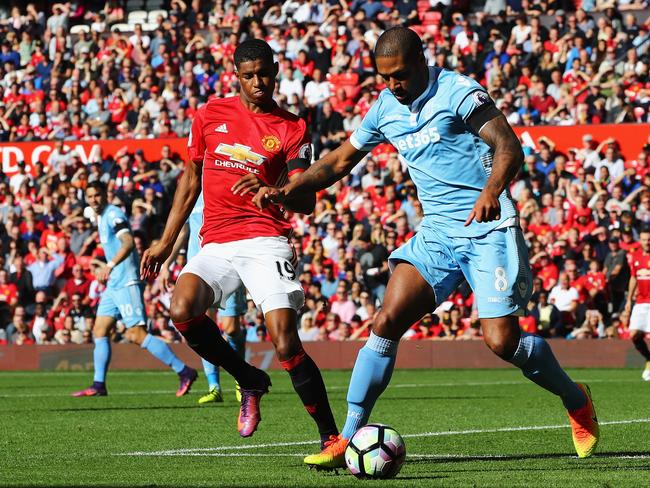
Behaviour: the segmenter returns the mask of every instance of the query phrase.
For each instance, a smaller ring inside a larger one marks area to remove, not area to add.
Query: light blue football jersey
[[[201,248],[200,244],[199,233],[203,224],[203,212],[204,204],[203,193],[201,192],[192,210],[188,219],[189,231],[187,255],[188,261],[197,254]]]
[[[425,216],[422,225],[431,227],[450,237],[474,237],[484,235],[496,227],[506,226],[515,220],[516,208],[507,190],[500,195],[501,217],[498,221],[483,223],[474,222],[466,228],[464,223],[469,215],[492,170],[492,150],[467,124],[468,119],[475,109],[490,101],[487,93],[477,82],[470,78],[452,71],[429,67],[429,84],[422,95],[409,106],[400,104],[387,88],[380,95],[350,139],[353,146],[360,150],[368,151],[383,142],[389,142],[398,150],[400,158],[407,163],[410,175],[416,186]]]
[[[121,209],[113,205],[107,205],[98,219],[98,230],[101,244],[107,261],[111,261],[122,246],[119,236],[124,232],[131,232],[127,217]],[[117,289],[131,285],[140,283],[139,276],[139,259],[135,247],[128,256],[121,262],[115,266],[111,272],[110,277],[107,284],[107,288]]]

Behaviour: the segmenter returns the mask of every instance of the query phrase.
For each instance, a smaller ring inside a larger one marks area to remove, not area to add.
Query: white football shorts
[[[181,274],[190,273],[197,275],[211,287],[214,293],[214,304],[224,308],[226,300],[243,284],[255,303],[265,314],[273,310],[287,308],[299,311],[304,304],[304,293],[295,268],[295,257],[292,248],[285,237],[259,237],[223,243],[208,243],[191,259],[183,269]]]
[[[641,303],[639,304],[635,304],[632,310],[629,327],[630,330],[638,330],[646,333],[650,333],[650,303]]]

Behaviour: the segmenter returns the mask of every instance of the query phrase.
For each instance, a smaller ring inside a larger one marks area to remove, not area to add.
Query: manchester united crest
[[[262,139],[262,144],[265,150],[272,152],[277,152],[280,148],[280,140],[276,136],[272,135],[265,135]]]

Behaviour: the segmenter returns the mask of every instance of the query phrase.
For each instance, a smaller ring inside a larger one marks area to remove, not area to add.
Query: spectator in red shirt
[[[611,325],[606,329],[606,333],[608,338],[615,338],[623,340],[629,340],[630,338],[629,322],[630,318],[630,311],[623,310],[620,314],[612,314],[611,321]]]
[[[549,291],[556,285],[559,275],[559,269],[551,260],[547,252],[543,251],[536,256],[533,256],[530,261],[531,265],[538,270],[536,276],[542,279],[544,290]]]
[[[178,254],[170,272],[170,278],[172,282],[176,282],[180,273],[187,262],[187,258],[185,249],[182,249]]]
[[[53,251],[57,249],[57,243],[60,238],[64,237],[64,233],[59,227],[59,217],[55,215],[45,216],[44,220],[46,227],[41,236],[39,245]]]
[[[537,334],[537,322],[536,318],[532,315],[525,316],[519,317],[519,324],[522,331],[532,334]]]
[[[369,330],[372,324],[372,319],[362,320],[359,315],[354,315],[351,320],[350,326],[351,330],[350,340],[354,340],[363,339],[369,337]]]
[[[634,236],[631,227],[621,232],[620,248],[627,252],[629,257],[633,253],[639,250],[641,247],[639,242],[634,240]]]
[[[121,123],[126,119],[128,105],[120,88],[118,88],[109,98],[107,108],[111,115],[111,122],[117,126]]]
[[[573,228],[579,232],[579,237],[581,241],[587,236],[591,235],[591,233],[596,229],[596,224],[593,219],[591,209],[587,208],[583,208],[575,211],[575,220],[573,224]]]
[[[350,96],[349,97],[344,87],[339,87],[336,91],[334,97],[330,98],[330,102],[333,110],[339,114],[343,114],[348,107],[354,109],[355,104]]]
[[[16,333],[12,337],[12,343],[17,346],[24,345],[31,345],[35,344],[34,338],[29,329],[29,327],[26,323],[25,325],[21,325],[17,328]]]
[[[309,59],[306,51],[301,50],[293,64],[296,69],[299,70],[303,77],[304,78],[311,78],[313,74],[315,67],[314,61]]]
[[[548,223],[544,221],[544,216],[542,212],[538,210],[533,213],[528,229],[529,230],[538,236],[542,236],[551,231],[551,227]]]
[[[81,299],[86,306],[90,303],[89,290],[90,292],[90,282],[84,274],[82,266],[79,264],[74,264],[72,267],[72,276],[67,279],[61,293],[68,297],[72,297],[76,293],[80,294],[83,298]]]
[[[16,285],[12,283],[8,280],[9,276],[6,270],[0,268],[0,328],[4,328],[9,321],[13,313],[14,308],[18,303],[18,291]]]

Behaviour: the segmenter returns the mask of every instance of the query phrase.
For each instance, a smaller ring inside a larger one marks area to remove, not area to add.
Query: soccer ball
[[[377,478],[386,479],[395,477],[399,472],[404,462],[406,454],[406,449],[404,441],[398,432],[386,425],[378,424],[368,424],[357,431],[350,440],[345,452],[346,465],[352,474],[359,478]]]

